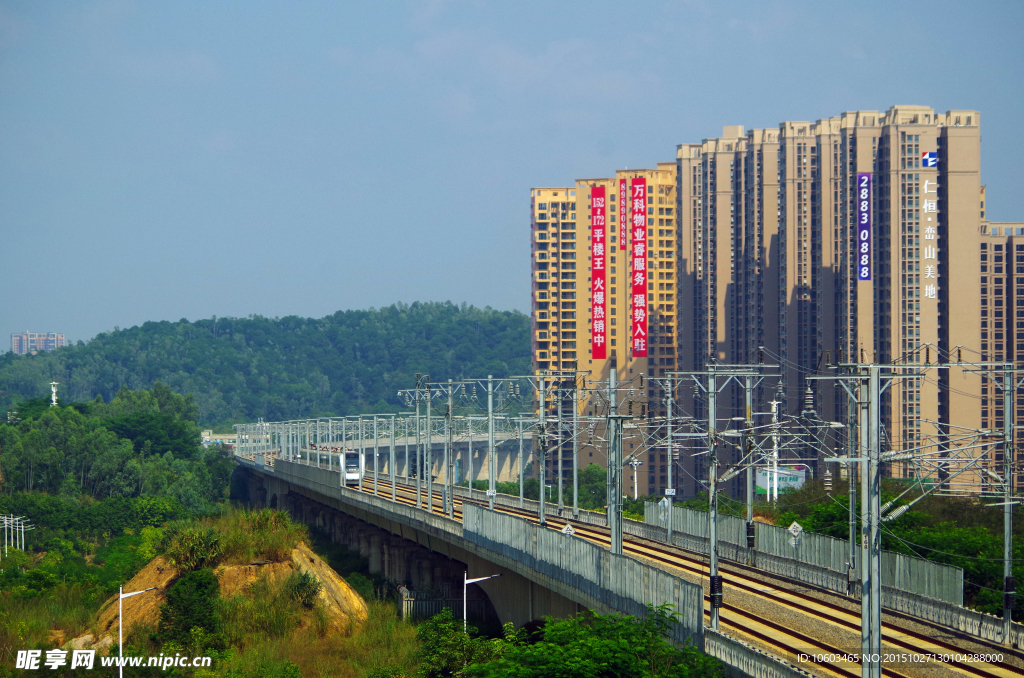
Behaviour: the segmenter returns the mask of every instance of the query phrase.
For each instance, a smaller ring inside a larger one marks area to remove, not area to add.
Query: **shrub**
[[[223,554],[223,549],[220,536],[216,530],[211,527],[205,527],[194,525],[188,525],[171,530],[166,550],[168,561],[181,572],[188,572],[205,568],[211,568],[221,561]]]
[[[321,582],[314,576],[305,572],[293,572],[285,581],[285,590],[292,599],[297,601],[307,608],[313,608],[322,587]]]
[[[374,592],[373,583],[370,579],[358,572],[353,572],[345,578],[346,582],[365,600],[371,600],[374,596]]]
[[[195,636],[192,629],[197,628],[201,629],[209,636],[219,635],[220,629],[217,607],[220,594],[219,581],[210,569],[200,569],[188,572],[178,579],[167,592],[166,601],[160,608],[160,617],[158,635],[163,642],[171,641],[184,646],[190,646]]]

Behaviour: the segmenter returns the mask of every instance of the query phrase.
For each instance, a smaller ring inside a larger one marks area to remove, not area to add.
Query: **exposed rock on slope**
[[[327,611],[332,627],[338,632],[347,634],[356,630],[368,618],[368,608],[362,597],[325,562],[308,548],[304,543],[300,543],[291,553],[291,564],[298,572],[306,572],[318,579],[322,585],[318,597]]]
[[[306,572],[315,577],[322,584],[318,597],[327,614],[332,632],[346,635],[355,632],[368,617],[368,608],[361,596],[325,562],[301,542],[292,550],[290,560],[276,563],[260,562],[243,565],[230,565],[218,567],[215,571],[221,586],[222,595],[227,596],[245,593],[252,584],[263,576],[273,583],[283,580],[293,571]],[[156,557],[123,587],[125,592],[139,591],[154,587],[153,591],[125,599],[122,603],[125,622],[125,636],[139,624],[157,626],[160,606],[165,602],[165,594],[177,577],[177,571],[162,557]],[[118,632],[118,614],[117,595],[113,595],[104,605],[99,612],[94,633],[86,634],[67,643],[67,648],[103,650],[115,645]]]

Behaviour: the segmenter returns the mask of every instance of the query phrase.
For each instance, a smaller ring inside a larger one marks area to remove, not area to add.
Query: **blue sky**
[[[488,2],[468,0],[353,2],[0,2],[0,322],[0,351],[13,331],[62,331],[74,340],[151,320],[258,314],[320,316],[336,311],[427,299],[529,310],[528,189],[673,160],[675,144],[719,135],[725,123],[765,128],[786,120],[814,120],[848,110],[915,104],[982,111],[983,171],[991,220],[1023,220],[1021,109],[1024,74],[1024,2]]]

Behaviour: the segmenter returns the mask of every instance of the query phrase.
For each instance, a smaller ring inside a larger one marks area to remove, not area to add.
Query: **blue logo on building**
[[[937,167],[937,152],[922,152],[922,167]]]

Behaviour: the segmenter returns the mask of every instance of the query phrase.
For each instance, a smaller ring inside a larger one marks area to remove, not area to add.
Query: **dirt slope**
[[[215,571],[221,585],[221,595],[228,596],[246,592],[250,585],[264,575],[273,583],[284,579],[293,571],[307,572],[318,579],[322,585],[319,598],[327,613],[333,632],[346,635],[356,632],[369,615],[365,600],[325,562],[302,542],[292,551],[290,561],[274,563],[256,563],[218,567]],[[156,627],[159,619],[159,608],[165,601],[166,591],[177,579],[177,571],[162,557],[156,557],[122,588],[127,593],[155,587],[155,590],[125,599],[122,604],[125,622],[124,635],[140,623]],[[113,595],[100,609],[94,631],[68,642],[67,647],[102,649],[109,648],[112,639],[115,648],[118,632],[118,614],[117,595]]]

